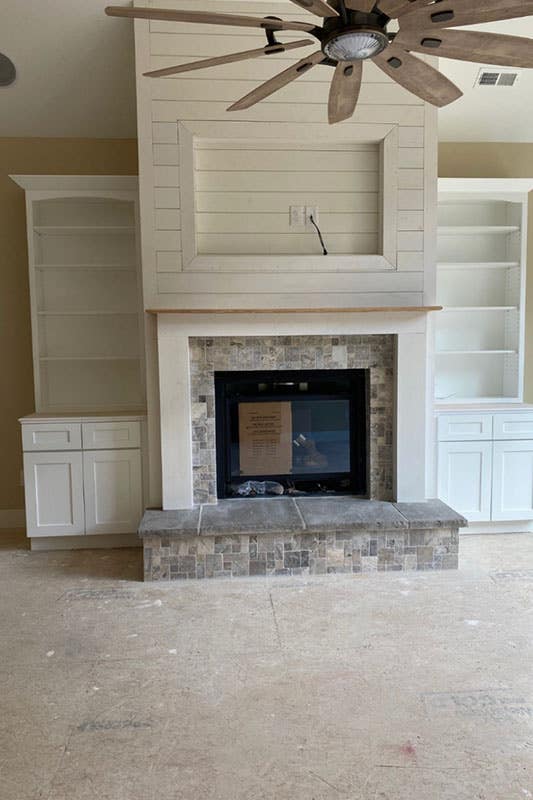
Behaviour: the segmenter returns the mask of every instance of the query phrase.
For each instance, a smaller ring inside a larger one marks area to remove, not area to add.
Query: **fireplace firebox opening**
[[[218,498],[272,494],[302,495],[311,494],[347,494],[365,497],[368,493],[368,369],[324,370],[215,372],[217,487]]]

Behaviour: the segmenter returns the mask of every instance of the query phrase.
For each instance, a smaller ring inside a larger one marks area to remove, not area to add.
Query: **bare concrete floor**
[[[0,538],[0,797],[4,800],[477,800],[518,800],[533,797],[533,536],[463,536],[461,572],[302,579],[209,581],[168,586],[140,584],[141,555],[135,550],[40,554],[27,552],[22,537]]]

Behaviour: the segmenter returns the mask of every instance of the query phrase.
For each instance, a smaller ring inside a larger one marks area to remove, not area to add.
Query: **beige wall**
[[[23,508],[23,489],[20,485],[20,473],[22,465],[18,417],[34,411],[33,386],[24,192],[9,179],[9,174],[137,174],[137,140],[41,139],[16,139],[0,138],[0,415],[0,510]]]
[[[452,142],[439,144],[439,177],[497,178],[531,178],[533,183],[533,143],[463,143]],[[528,271],[526,328],[526,373],[525,400],[533,403],[533,203],[530,202],[529,221],[529,248]]]

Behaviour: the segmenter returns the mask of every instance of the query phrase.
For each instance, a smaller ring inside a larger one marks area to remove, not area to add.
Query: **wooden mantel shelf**
[[[386,307],[365,307],[343,308],[314,308],[310,309],[296,308],[264,309],[266,308],[254,309],[161,309],[146,309],[146,313],[155,315],[172,314],[189,315],[208,314],[212,315],[247,314],[317,314],[380,313],[429,313],[443,310],[443,306],[388,306]]]

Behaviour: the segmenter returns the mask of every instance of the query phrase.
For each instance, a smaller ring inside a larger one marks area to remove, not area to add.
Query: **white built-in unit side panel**
[[[319,43],[290,52],[159,79],[143,78],[144,71],[263,46],[265,33],[254,29],[136,21],[141,203],[145,305],[149,308],[250,308],[420,305],[425,299],[424,270],[432,272],[431,238],[435,217],[430,186],[436,175],[436,130],[434,110],[388,78],[373,63],[365,63],[360,101],[353,119],[332,127],[327,124],[327,101],[332,68],[319,66],[266,100],[243,112],[226,112],[228,106],[251,89],[317,49]],[[290,2],[208,2],[201,10],[276,16],[317,23],[317,19]],[[323,257],[316,234],[288,227],[290,205],[318,206],[319,223],[331,255]],[[160,7],[198,9],[196,0],[157,0]],[[307,38],[299,33],[280,33],[281,42]]]

